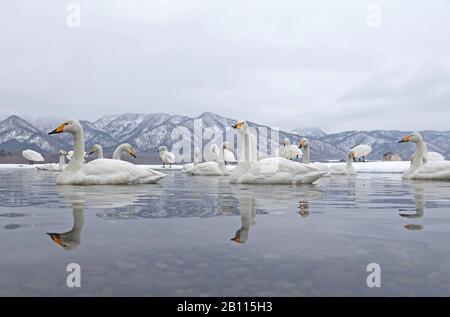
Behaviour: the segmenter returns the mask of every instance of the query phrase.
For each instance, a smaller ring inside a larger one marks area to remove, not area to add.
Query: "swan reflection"
[[[235,236],[230,240],[240,244],[245,243],[248,239],[249,232],[251,226],[256,224],[256,204],[255,199],[250,197],[248,198],[243,198],[239,199],[240,210],[241,214],[241,227],[236,231]]]
[[[414,188],[414,192],[415,210],[408,213],[403,213],[410,210],[404,209],[400,209],[401,212],[398,214],[402,217],[410,219],[422,218],[424,216],[424,212],[426,204],[425,190],[423,184],[418,184],[418,183],[411,186]],[[403,228],[410,230],[422,230],[424,225],[419,224],[406,224]]]
[[[57,187],[57,191],[59,195],[64,197],[71,205],[73,216],[73,222],[71,230],[61,233],[47,233],[53,242],[64,249],[70,251],[76,249],[81,243],[82,230],[85,222],[84,215],[85,206],[92,208],[121,208],[126,207],[136,202],[141,196],[145,194],[145,186],[136,186],[135,191],[129,189],[134,186],[94,186],[86,187],[62,185]]]

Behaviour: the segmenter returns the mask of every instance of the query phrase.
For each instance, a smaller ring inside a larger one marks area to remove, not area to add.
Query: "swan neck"
[[[61,154],[59,156],[59,164],[61,165],[65,165],[65,155]]]
[[[85,150],[84,139],[84,133],[82,127],[80,130],[74,133],[74,151],[73,156],[71,162],[78,163],[76,164],[82,165],[84,161]]]
[[[352,158],[351,156],[347,156],[347,158],[346,165],[347,169],[352,169],[353,167],[352,162]]]
[[[123,151],[123,146],[121,145],[117,147],[113,154],[113,157],[112,158],[116,160],[121,160],[121,156]],[[103,153],[102,154],[103,156]]]
[[[103,148],[101,146],[97,148],[97,158],[101,159],[104,158]]]
[[[425,156],[426,152],[426,144],[423,140],[419,140],[416,144],[416,153],[413,159],[412,166],[413,168],[417,168],[423,165],[423,160]]]
[[[310,157],[310,153],[309,146],[305,146],[303,149],[303,163],[306,164],[310,164],[311,162]]]

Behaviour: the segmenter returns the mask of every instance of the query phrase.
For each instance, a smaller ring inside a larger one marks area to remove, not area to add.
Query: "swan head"
[[[59,156],[66,156],[67,154],[67,152],[63,150],[60,150],[59,152]]]
[[[233,128],[238,130],[240,133],[244,133],[248,131],[249,129],[248,123],[245,121],[239,121],[234,125],[232,126]]]
[[[169,151],[168,150],[166,146],[159,146],[157,150],[157,153],[161,153]]]
[[[403,143],[412,142],[417,143],[421,141],[423,141],[423,139],[420,133],[419,132],[415,132],[411,134],[406,136],[401,140],[400,139],[399,143]]]
[[[52,240],[54,242],[58,245],[64,249],[69,251],[75,249],[79,244],[79,242],[77,241],[63,241],[65,240],[63,236],[63,234],[57,233],[47,233],[47,234]]]
[[[125,152],[129,154],[131,156],[135,158],[137,158],[136,155],[134,148],[128,143],[124,143],[120,145],[120,148],[121,152]]]
[[[49,135],[62,133],[65,132],[74,134],[78,132],[82,131],[82,127],[78,120],[67,120],[58,126],[57,128],[52,131],[48,133]]]
[[[97,144],[95,144],[92,148],[88,155],[91,155],[100,151],[101,149],[101,145]]]
[[[284,138],[283,141],[283,146],[290,146],[290,144],[291,144],[289,139],[288,138]]]
[[[309,146],[309,140],[305,138],[302,138],[299,142],[299,146],[298,146],[300,149],[305,148]]]

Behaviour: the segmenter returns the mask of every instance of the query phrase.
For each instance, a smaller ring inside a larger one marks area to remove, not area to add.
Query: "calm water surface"
[[[227,178],[205,177],[190,177],[177,172],[170,173],[160,184],[133,186],[93,186],[89,187],[55,186],[56,174],[28,169],[2,169],[0,175],[0,295],[81,296],[132,295],[155,296],[318,296],[443,295],[450,296],[450,183],[430,182],[403,182],[398,174],[360,174],[356,178],[338,177],[326,178],[311,186],[266,186],[229,184]],[[71,289],[66,286],[66,266],[71,262],[79,263],[82,271],[82,288]],[[382,272],[382,288],[371,289],[366,286],[367,265],[373,262],[380,264]]]

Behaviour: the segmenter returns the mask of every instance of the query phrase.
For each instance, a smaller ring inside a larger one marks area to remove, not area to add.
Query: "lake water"
[[[0,295],[77,296],[135,295],[157,296],[311,296],[450,295],[450,182],[402,182],[400,174],[360,174],[356,178],[340,177],[325,178],[310,186],[281,186],[233,185],[224,177],[192,177],[173,171],[160,184],[133,186],[94,186],[90,187],[56,186],[54,173],[19,168],[0,170]],[[81,288],[68,288],[66,283],[68,263],[78,263],[81,268]],[[368,263],[378,263],[381,268],[381,288],[369,288],[366,283]]]

